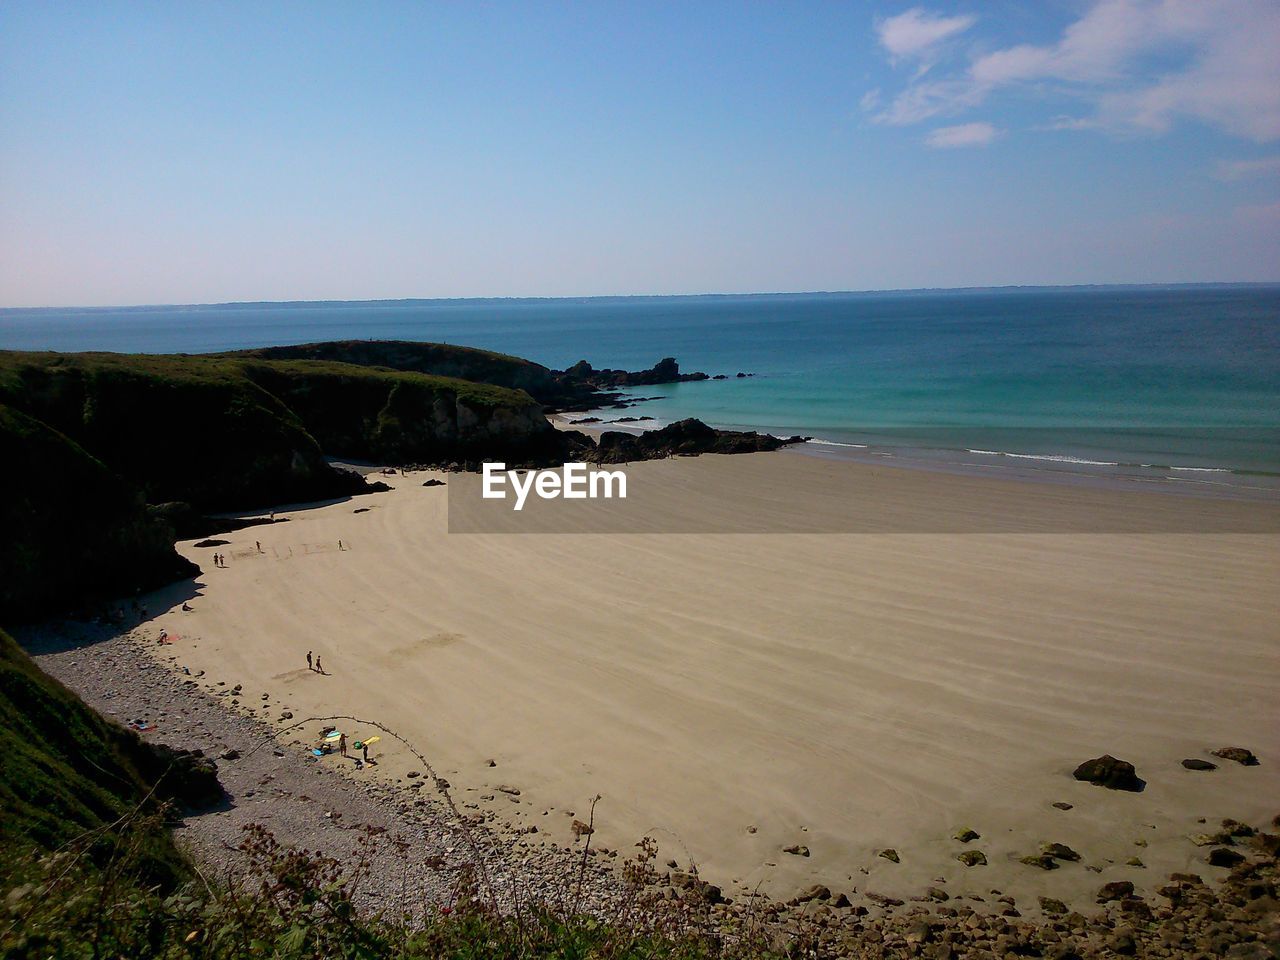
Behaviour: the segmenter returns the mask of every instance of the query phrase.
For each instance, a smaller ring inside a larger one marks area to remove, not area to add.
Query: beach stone
[[[967,843],[980,838],[980,834],[968,827],[957,830],[953,837],[957,840],[963,843]]]
[[[1211,762],[1202,759],[1194,758],[1189,758],[1181,761],[1181,765],[1188,770],[1199,771],[1212,771],[1217,769],[1217,765]]]
[[[987,864],[987,859],[981,851],[973,850],[968,850],[956,855],[955,859],[970,867]]]
[[[1212,751],[1213,755],[1223,759],[1232,760],[1246,766],[1252,766],[1259,765],[1259,761],[1252,751],[1242,747],[1234,746],[1228,746]]]
[[[1040,853],[1056,859],[1076,862],[1081,859],[1081,855],[1068,846],[1060,843],[1043,843],[1040,847]]]
[[[239,759],[240,755],[239,751],[233,748],[234,749],[229,749],[220,754],[220,759],[228,761],[233,761]]]
[[[810,857],[810,851],[807,846],[799,845],[792,845],[787,847],[783,848],[783,852],[788,854],[805,857]]]
[[[1208,858],[1208,862],[1211,866],[1232,868],[1245,861],[1245,857],[1238,852],[1224,847],[1220,847],[1210,851]]]
[[[1221,821],[1221,825],[1225,833],[1232,837],[1250,837],[1254,836],[1256,831],[1249,825],[1233,819],[1228,818]]]
[[[878,856],[896,863],[900,863],[900,857],[896,850],[892,848],[887,848],[879,852]]]
[[[1051,916],[1058,916],[1065,915],[1068,911],[1066,906],[1063,901],[1043,896],[1040,896],[1039,903],[1042,911]]]
[[[1114,953],[1124,956],[1136,954],[1137,947],[1133,931],[1127,928],[1120,928],[1113,933],[1107,942],[1107,947]]]
[[[1132,764],[1109,755],[1103,755],[1080,764],[1073,773],[1074,779],[1113,789],[1140,793],[1145,787],[1145,782],[1137,777],[1135,768]]]
[[[1059,801],[1052,804],[1053,807],[1060,810],[1065,811],[1073,809],[1073,804],[1066,802]]]
[[[521,792],[519,789],[513,786],[503,784],[498,786],[496,790],[512,796],[520,796]]]
[[[820,884],[814,884],[799,894],[795,899],[795,903],[806,903],[818,900],[825,901],[831,899],[831,892],[828,887]]]
[[[1113,881],[1100,888],[1097,895],[1097,902],[1102,903],[1122,900],[1133,895],[1134,891],[1134,884],[1130,881]]]

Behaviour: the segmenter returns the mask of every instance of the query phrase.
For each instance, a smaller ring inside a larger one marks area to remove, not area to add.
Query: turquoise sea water
[[[842,294],[566,299],[343,302],[128,308],[0,310],[0,348],[193,352],[344,338],[439,340],[500,350],[560,368],[585,357],[597,366],[640,368],[674,355],[685,369],[730,374],[729,380],[646,388],[638,393],[665,397],[625,412],[663,422],[694,415],[716,425],[811,435],[834,444],[900,445],[961,452],[976,463],[1000,455],[1045,458],[1044,464],[1148,465],[1177,479],[1210,481],[1210,469],[1262,474],[1280,473],[1280,286],[1020,289]]]

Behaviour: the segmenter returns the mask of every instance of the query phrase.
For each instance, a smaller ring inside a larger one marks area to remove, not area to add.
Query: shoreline
[[[1169,466],[1135,462],[1089,461],[1066,454],[1031,454],[960,447],[914,446],[903,443],[851,443],[807,436],[806,442],[781,449],[786,453],[843,462],[894,467],[965,477],[990,477],[1024,482],[1051,483],[1114,490],[1140,489],[1183,496],[1280,503],[1280,473],[1262,473],[1225,467]],[[619,412],[610,407],[581,412],[548,414],[548,418],[557,429],[578,430],[595,437],[608,430],[638,434],[665,427],[670,421],[654,418],[584,422],[582,418]],[[757,431],[781,438],[792,435],[785,430],[775,433],[765,428],[709,422],[716,429]]]

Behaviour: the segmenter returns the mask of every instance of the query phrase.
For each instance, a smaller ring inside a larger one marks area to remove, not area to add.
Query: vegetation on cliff
[[[7,465],[0,478],[0,527],[5,533],[0,545],[0,618],[23,619],[79,601],[134,594],[198,573],[198,569],[174,551],[172,529],[148,512],[140,492],[67,437],[20,412],[0,405],[0,461]]]

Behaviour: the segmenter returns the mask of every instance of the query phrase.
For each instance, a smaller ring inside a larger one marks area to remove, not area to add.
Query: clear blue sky
[[[1280,279],[1280,4],[1259,0],[1200,0],[927,4],[509,3],[47,3],[31,0],[0,5],[0,306],[232,301],[236,300],[825,290],[1008,284]]]

